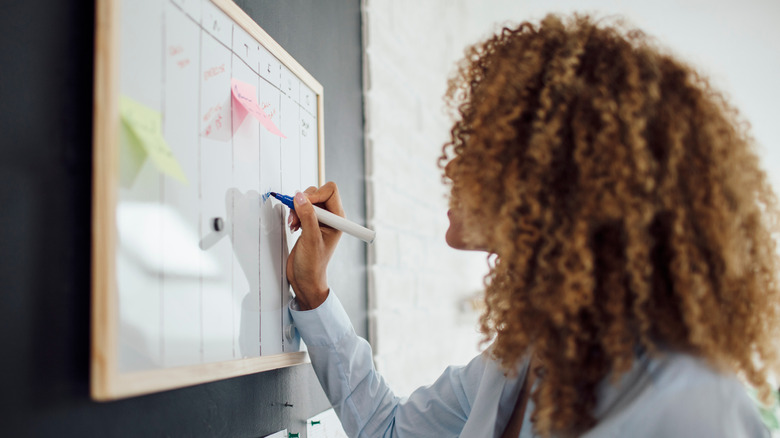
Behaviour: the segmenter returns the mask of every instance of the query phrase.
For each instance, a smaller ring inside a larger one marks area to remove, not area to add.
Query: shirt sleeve
[[[290,309],[297,328],[307,346],[314,370],[328,398],[349,436],[364,437],[396,437],[401,438],[419,436],[454,437],[458,436],[468,416],[473,396],[478,386],[485,360],[479,356],[465,367],[448,367],[433,385],[417,389],[409,398],[402,399],[394,395],[380,375],[374,369],[371,348],[367,341],[357,336],[346,313],[332,290],[325,302],[315,309],[304,311],[298,310],[296,301],[291,302]]]

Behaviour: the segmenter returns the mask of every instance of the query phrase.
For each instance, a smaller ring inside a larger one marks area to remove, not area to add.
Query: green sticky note
[[[147,158],[147,154],[143,147],[138,144],[139,142],[135,135],[125,123],[120,123],[120,143],[119,154],[120,176],[120,182],[122,186],[128,189],[132,187],[136,178],[140,172]]]
[[[136,148],[144,150],[158,170],[186,184],[187,179],[181,167],[177,161],[162,134],[162,117],[159,112],[145,106],[134,100],[124,96],[120,96],[120,113],[122,121],[133,135],[128,136],[128,140],[133,143]]]

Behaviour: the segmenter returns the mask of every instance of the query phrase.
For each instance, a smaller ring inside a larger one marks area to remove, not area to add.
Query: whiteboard
[[[271,191],[289,194],[323,182],[322,86],[230,0],[114,0],[97,2],[93,200],[93,304],[92,395],[99,400],[115,399],[301,363],[307,359],[286,307],[293,297],[284,271],[287,254],[297,238],[285,227],[288,210],[267,194]]]

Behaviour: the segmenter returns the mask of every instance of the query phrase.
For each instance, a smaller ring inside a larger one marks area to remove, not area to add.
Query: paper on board
[[[160,113],[126,96],[120,96],[120,110],[121,120],[133,135],[123,136],[136,150],[143,150],[159,170],[183,183],[187,184],[187,179],[181,167],[177,161],[161,132],[162,118]]]
[[[286,137],[273,122],[271,119],[257,103],[256,94],[256,88],[249,84],[243,82],[237,79],[233,78],[231,84],[232,95],[235,101],[239,103],[238,108],[239,115],[245,117],[247,112],[257,119],[268,131],[285,139]]]
[[[261,108],[256,99],[256,87],[236,79],[231,79],[231,95],[221,104],[209,109],[204,118],[206,126],[202,133],[204,137],[220,141],[228,141],[239,128],[247,116],[251,114],[256,119],[271,133],[282,138],[287,138],[275,124],[270,116]]]

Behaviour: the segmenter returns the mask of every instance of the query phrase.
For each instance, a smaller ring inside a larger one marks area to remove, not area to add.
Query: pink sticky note
[[[268,131],[285,139],[286,137],[273,122],[269,116],[259,106],[256,99],[256,87],[233,78],[231,81],[231,87],[234,100],[240,104],[241,109],[238,110],[242,122],[247,112],[257,119]],[[234,130],[237,125],[234,124]]]

